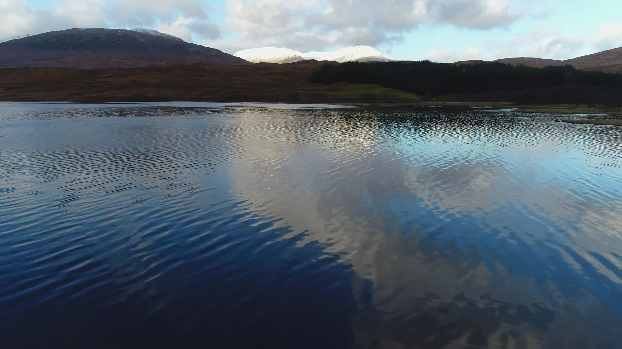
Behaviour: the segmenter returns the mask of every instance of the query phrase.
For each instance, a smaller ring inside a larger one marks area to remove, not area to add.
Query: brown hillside
[[[578,69],[593,70],[597,70],[609,72],[620,73],[622,72],[622,48],[617,48],[609,50],[564,61],[564,63],[572,65]]]
[[[495,60],[497,62],[514,65],[523,65],[533,67],[558,66],[563,65],[571,65],[578,69],[593,71],[599,71],[615,73],[622,73],[622,48],[619,48],[584,56],[568,60],[560,60],[546,59],[527,57],[510,58]]]

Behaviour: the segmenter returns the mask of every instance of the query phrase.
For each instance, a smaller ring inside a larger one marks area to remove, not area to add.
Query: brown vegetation
[[[377,86],[340,84],[328,85],[312,85],[308,83],[313,73],[321,67],[323,63],[308,61],[283,65],[272,64],[239,65],[217,64],[193,64],[158,66],[139,68],[121,68],[94,70],[88,70],[64,68],[21,68],[0,70],[0,100],[11,101],[61,101],[86,102],[186,101],[261,102],[297,102],[301,103],[322,102],[390,102],[395,101],[408,102],[417,100],[416,95]]]

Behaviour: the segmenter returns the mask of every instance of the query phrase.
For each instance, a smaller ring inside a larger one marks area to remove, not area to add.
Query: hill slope
[[[495,60],[498,62],[513,65],[523,65],[531,67],[559,66],[570,65],[578,69],[592,71],[599,71],[615,73],[622,73],[622,48],[618,48],[567,60],[559,60],[535,58],[528,57],[510,58]]]
[[[609,50],[564,61],[565,64],[569,64],[579,69],[592,70],[599,70],[611,72],[622,72],[622,48],[618,48]]]
[[[0,68],[33,67],[65,67],[70,68],[93,69],[121,67],[140,67],[161,64],[202,63],[249,64],[245,60],[238,58],[215,49],[188,43],[177,37],[149,30],[86,29],[70,29],[29,36],[0,43]]]

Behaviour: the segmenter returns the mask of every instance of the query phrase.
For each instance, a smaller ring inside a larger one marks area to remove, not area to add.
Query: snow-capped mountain
[[[272,47],[249,49],[236,52],[234,56],[238,57],[250,62],[257,63],[290,63],[305,60],[305,59],[300,52],[284,48]]]
[[[310,60],[344,62],[385,62],[393,60],[381,52],[369,46],[352,46],[332,52],[314,52],[304,53],[284,48],[270,47],[259,48],[243,50],[235,53],[234,56],[241,58],[254,63],[288,63],[306,60]]]
[[[351,62],[354,61],[360,62],[381,61],[391,61],[392,59],[381,52],[369,46],[353,46],[345,48],[332,52],[316,52],[304,53],[303,56],[306,59],[313,59],[321,61]]]

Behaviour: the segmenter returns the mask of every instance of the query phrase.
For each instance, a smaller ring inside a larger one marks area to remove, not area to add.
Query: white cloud
[[[48,31],[65,29],[77,27],[109,27],[122,28],[145,27],[158,28],[165,32],[183,37],[188,40],[195,38],[208,39],[216,39],[220,37],[220,29],[216,24],[210,21],[204,7],[194,0],[63,0],[51,10],[39,10],[33,8],[25,2],[18,0],[0,0],[0,38],[31,34],[36,34]]]
[[[237,35],[235,40],[214,42],[229,51],[262,46],[280,46],[302,51],[319,50],[338,46],[361,45],[377,46],[399,42],[405,33],[414,29],[422,23],[443,24],[469,28],[486,29],[497,27],[507,27],[521,16],[506,0],[317,0],[225,0],[228,16],[225,26],[226,32]]]
[[[45,16],[45,13],[33,9],[25,3],[18,0],[0,0],[0,37],[8,37],[22,35],[30,33],[35,26],[35,23],[40,22],[47,23],[43,20]]]
[[[622,23],[613,22],[604,24],[600,27],[593,41],[593,45],[597,48],[601,50],[605,50],[622,46]]]
[[[564,35],[558,31],[541,27],[535,29],[529,33],[517,36],[509,40],[497,40],[488,42],[483,50],[474,48],[461,51],[437,48],[430,51],[425,58],[433,61],[444,62],[453,62],[462,60],[475,59],[493,60],[502,58],[525,57],[531,57],[562,60],[570,59],[589,54],[611,49],[622,47],[622,23],[618,22],[602,24],[597,31],[591,35],[579,36]]]
[[[551,35],[549,36],[541,36],[532,42],[531,47],[526,52],[526,56],[534,57],[556,59],[567,59],[571,57],[575,57],[585,46],[586,42],[583,38],[560,35]]]
[[[186,41],[192,41],[192,32],[189,26],[192,24],[193,20],[189,18],[181,17],[172,23],[164,23],[158,26],[156,29],[161,32],[173,35],[182,39]]]
[[[220,29],[216,24],[202,21],[197,21],[196,19],[184,17],[180,17],[171,23],[163,23],[157,26],[156,29],[161,32],[173,35],[189,42],[195,41],[195,38],[216,39],[220,37]]]
[[[426,54],[425,59],[435,62],[447,63],[451,63],[460,61],[473,60],[481,60],[483,56],[482,52],[476,48],[470,48],[465,50],[459,51],[448,49],[444,50],[438,49],[434,49]]]
[[[617,48],[622,46],[622,23],[614,23],[602,24],[597,31],[591,35],[577,36],[564,35],[558,31],[544,28],[538,28],[527,34],[519,36],[511,40],[489,42],[486,54],[487,59],[491,59],[522,56],[565,60],[588,54],[610,49]]]
[[[80,27],[104,27],[106,24],[101,15],[105,10],[107,5],[105,0],[64,0],[54,9],[53,13],[47,14],[56,18],[61,26],[62,22],[70,22],[71,26]],[[58,29],[67,29],[65,27]]]
[[[492,41],[488,43],[486,53],[486,59],[492,59],[518,57],[534,57],[552,59],[566,59],[570,57],[574,57],[585,49],[588,41],[586,38],[563,35],[557,31],[540,27],[526,34],[520,35],[510,40],[496,41]]]
[[[119,27],[138,26],[156,26],[161,22],[163,23],[172,24],[180,18],[192,19],[195,21],[206,20],[208,17],[204,8],[196,0],[134,0],[130,1],[122,0],[107,0],[108,8],[103,14],[111,25]]]

